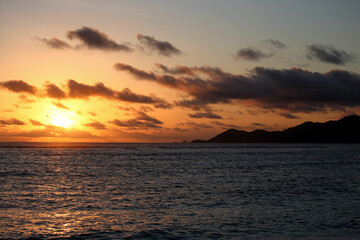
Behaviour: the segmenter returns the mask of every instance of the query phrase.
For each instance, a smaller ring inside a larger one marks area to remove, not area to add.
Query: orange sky
[[[169,142],[199,139],[208,139],[229,128],[248,130],[260,129],[281,130],[309,120],[321,122],[351,114],[360,114],[360,83],[358,55],[360,34],[356,25],[360,19],[355,10],[360,3],[353,1],[346,6],[331,1],[328,5],[322,0],[310,7],[303,3],[288,3],[256,1],[230,2],[221,3],[217,1],[181,1],[177,2],[155,1],[151,4],[147,1],[35,1],[0,1],[0,8],[0,71],[1,75],[0,84],[0,141],[101,142]],[[325,21],[335,14],[343,16],[338,22]]]

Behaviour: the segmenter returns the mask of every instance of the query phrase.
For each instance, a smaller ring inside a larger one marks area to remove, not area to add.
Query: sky
[[[178,142],[210,138],[230,128],[249,131],[260,129],[272,131],[285,129],[308,121],[323,122],[354,114],[360,115],[360,71],[359,67],[360,41],[360,1],[354,0],[339,1],[335,0],[298,1],[294,0],[198,0],[194,1],[140,0],[126,1],[116,0],[0,0],[0,141],[5,142],[168,142]]]

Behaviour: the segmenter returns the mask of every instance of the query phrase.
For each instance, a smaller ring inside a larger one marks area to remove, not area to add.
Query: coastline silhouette
[[[324,123],[312,122],[308,121],[296,126],[281,131],[277,131],[255,130],[251,132],[233,129],[227,130],[208,140],[195,140],[191,143],[360,143],[360,116],[356,115],[351,115],[336,121],[329,121]]]

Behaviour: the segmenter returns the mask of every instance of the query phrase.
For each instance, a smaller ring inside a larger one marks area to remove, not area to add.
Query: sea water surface
[[[360,239],[360,145],[314,144],[293,145],[279,144],[105,144],[69,143],[65,144],[23,143],[0,143],[0,239],[7,239]]]

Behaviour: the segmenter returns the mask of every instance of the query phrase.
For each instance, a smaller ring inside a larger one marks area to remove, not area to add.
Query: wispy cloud
[[[278,49],[281,49],[286,48],[286,45],[282,42],[278,40],[272,39],[268,39],[263,42],[270,44],[273,48],[274,47]]]
[[[347,52],[343,50],[336,49],[336,48],[332,46],[316,44],[312,44],[312,45],[307,46],[307,55],[308,59],[314,59],[318,60],[322,62],[334,64],[339,65],[344,65],[349,62],[351,62],[355,60],[355,54]]]
[[[151,52],[156,51],[159,55],[169,57],[173,55],[180,55],[182,52],[170,43],[166,41],[161,41],[157,40],[153,37],[149,36],[145,36],[141,34],[138,34],[137,37],[140,43],[142,48],[150,51]]]
[[[99,130],[103,130],[107,129],[106,125],[98,121],[92,121],[94,122],[90,122],[82,125],[84,125],[84,126],[93,128]]]
[[[162,128],[162,126],[163,122],[155,118],[150,116],[143,112],[137,112],[135,116],[135,118],[126,120],[113,119],[115,120],[109,122],[119,127],[123,127],[128,129],[131,130],[142,130],[155,129]]]
[[[36,37],[35,39],[43,43],[48,47],[50,48],[63,50],[66,49],[72,49],[72,46],[71,46],[66,42],[62,40],[55,38],[49,38],[51,39],[46,38],[42,38]]]
[[[15,118],[12,118],[8,119],[0,119],[0,126],[3,125],[25,125],[26,123],[22,121]]]
[[[66,106],[59,102],[52,102],[52,104],[58,108],[65,109],[66,110],[70,110],[70,108]]]
[[[273,55],[273,53],[269,53],[267,54],[262,51],[262,50],[254,48],[244,48],[239,50],[235,56],[235,59],[240,60],[259,61],[260,59],[272,57]]]
[[[191,114],[188,114],[189,117],[194,118],[200,118],[217,119],[222,119],[222,117],[221,116],[210,111],[206,111],[208,112],[199,112]]]

